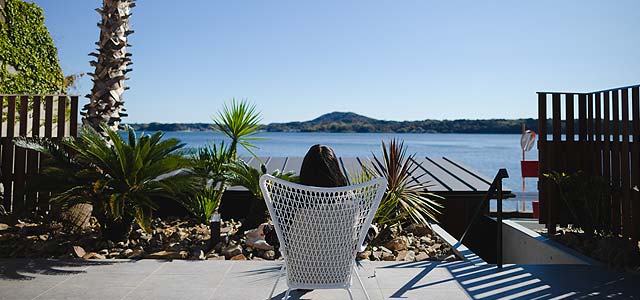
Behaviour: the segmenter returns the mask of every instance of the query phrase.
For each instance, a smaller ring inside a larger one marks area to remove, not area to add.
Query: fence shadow
[[[489,264],[477,265],[467,261],[437,262],[403,263],[383,267],[379,269],[418,268],[422,270],[391,295],[389,299],[407,298],[410,291],[425,290],[423,294],[428,294],[428,288],[437,288],[438,285],[455,281],[471,299],[559,299],[563,298],[596,299],[604,298],[623,299],[636,299],[640,297],[640,291],[637,286],[640,282],[640,276],[599,267],[583,265],[506,265],[501,269]],[[450,276],[439,275],[430,280],[429,275],[435,269],[445,269]]]

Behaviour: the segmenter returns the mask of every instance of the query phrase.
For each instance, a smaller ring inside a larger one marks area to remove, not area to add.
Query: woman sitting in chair
[[[327,146],[316,144],[309,149],[303,160],[299,176],[299,183],[304,185],[320,187],[333,187],[348,186],[347,178],[341,170],[339,162],[333,150]],[[359,251],[364,251],[369,242],[378,235],[378,230],[376,226],[372,224],[369,229],[362,245]],[[279,244],[275,230],[271,227],[265,231],[265,239],[268,244],[272,245],[277,249]]]

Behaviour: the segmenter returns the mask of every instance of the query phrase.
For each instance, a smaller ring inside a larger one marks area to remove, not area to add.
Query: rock
[[[134,251],[135,250],[129,249],[123,249],[125,250],[121,251],[119,256],[127,258],[129,258]]]
[[[189,254],[189,259],[196,260],[205,260],[206,258],[204,251],[198,248],[194,248],[196,249],[192,249]]]
[[[188,237],[188,233],[181,231],[175,231],[169,238],[170,241],[175,242],[179,242],[184,240]]]
[[[247,260],[247,259],[243,254],[239,254],[237,255],[236,255],[230,258],[230,260]]]
[[[108,249],[103,249],[98,252],[98,253],[102,255],[106,255],[110,252],[109,251]]]
[[[206,253],[205,257],[208,259],[211,258],[220,256],[214,251],[216,250],[212,250],[207,253]]]
[[[116,258],[120,256],[120,252],[116,252],[118,251],[114,252],[110,252],[107,256],[109,258]]]
[[[223,249],[221,253],[228,259],[229,259],[240,254],[242,254],[243,250],[241,246],[239,245],[231,245]]]
[[[456,256],[452,254],[452,255],[447,256],[444,260],[445,261],[447,261],[448,262],[457,260],[457,257]]]
[[[260,238],[247,238],[246,242],[246,246],[262,250],[272,250],[275,248],[274,247],[268,244],[264,239]]]
[[[416,254],[415,261],[421,262],[419,261],[423,261],[429,259],[429,255],[427,253],[423,252],[419,252],[417,256]]]
[[[263,252],[262,258],[266,259],[267,260],[274,260],[276,258],[276,254],[274,250],[268,250]]]
[[[153,259],[181,259],[182,257],[182,253],[177,252],[173,251],[166,251],[162,250],[164,251],[160,251],[152,253],[146,256],[146,258]],[[185,259],[188,254],[185,250]]]
[[[369,260],[369,258],[371,255],[371,251],[362,251],[364,252],[360,252],[357,254],[357,258],[360,259],[365,260]]]
[[[132,251],[132,253],[127,256],[127,258],[132,259],[136,259],[144,257],[144,256],[146,253],[144,250],[144,249],[139,248],[141,249],[136,249]]]
[[[408,238],[400,236],[402,237],[398,237],[391,240],[385,244],[385,247],[392,251],[397,251],[406,250],[409,244],[407,239]]]
[[[19,236],[16,234],[10,233],[6,233],[1,235],[0,236],[0,242],[3,242],[11,240]]]
[[[106,259],[106,257],[100,254],[93,252],[89,252],[91,253],[86,254],[81,258],[85,259]]]
[[[225,260],[225,257],[223,256],[217,256],[213,257],[208,257],[207,260]]]
[[[392,254],[386,252],[382,252],[382,257],[381,257],[383,261],[393,261],[395,260],[395,256]]]
[[[85,250],[81,246],[77,246],[77,245],[72,247],[73,254],[78,258],[82,258],[87,254]]]
[[[45,234],[41,234],[43,235],[39,235],[38,238],[42,241],[47,241],[49,239],[49,235]]]
[[[190,254],[186,251],[181,251],[177,254],[179,255],[179,259],[187,259],[189,255]]]
[[[378,261],[380,261],[382,257],[382,253],[384,252],[380,251],[374,251],[372,254],[372,256],[373,260]]]
[[[401,250],[400,252],[399,250],[395,258],[395,261],[404,261],[407,255],[408,251],[406,250]]]
[[[415,252],[410,250],[408,250],[404,258],[404,261],[411,262],[415,261]]]
[[[382,246],[378,249],[380,249],[380,251],[391,254],[394,252],[390,250],[385,247]]]
[[[9,229],[11,227],[8,224],[0,223],[0,231],[4,231]]]
[[[160,233],[155,233],[149,241],[149,246],[153,249],[159,249],[163,247],[164,243],[164,235]]]
[[[431,229],[426,225],[422,224],[412,224],[405,228],[405,232],[406,231],[413,234],[414,236],[421,237],[431,233]]]

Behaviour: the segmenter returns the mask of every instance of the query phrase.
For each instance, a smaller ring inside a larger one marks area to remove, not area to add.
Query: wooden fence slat
[[[538,186],[539,196],[539,216],[538,221],[542,224],[549,224],[548,211],[548,197],[547,197],[549,182],[548,184],[549,179],[545,178],[543,174],[548,173],[548,162],[546,152],[548,148],[547,143],[547,95],[544,93],[538,93],[538,138],[539,168],[539,172],[538,176],[539,180]]]
[[[570,155],[565,155],[563,160],[565,165],[563,169],[568,172],[574,172],[579,162],[580,153],[576,148],[577,143],[575,143],[575,113],[574,109],[575,103],[575,96],[571,93],[567,93],[565,96],[565,138],[566,142],[565,144],[566,150],[562,153],[570,153]]]
[[[34,137],[38,137],[40,134],[40,128],[41,106],[42,96],[33,96],[32,113],[32,130],[31,135]],[[29,150],[27,153],[27,172],[26,177],[27,183],[38,173],[39,159],[39,153],[35,151]],[[30,189],[28,189],[25,198],[25,209],[31,212],[36,212],[36,208],[38,207],[38,193]]]
[[[3,138],[3,153],[2,162],[3,168],[2,172],[4,181],[5,197],[5,209],[12,211],[12,203],[14,172],[13,174],[14,152],[14,147],[11,139],[15,133],[16,101],[16,96],[9,96],[7,99],[7,121],[6,138]]]
[[[632,119],[633,125],[632,129],[633,135],[632,151],[631,156],[631,168],[632,172],[631,177],[631,187],[640,188],[640,87],[634,87],[632,90]],[[640,240],[640,192],[634,189],[632,193],[631,202],[632,223],[631,234],[632,239],[636,240]]]
[[[14,146],[14,178],[12,211],[16,213],[20,214],[25,212],[25,203],[24,194],[26,171],[26,149]],[[28,116],[29,96],[21,96],[18,108],[19,113],[18,120],[19,136],[27,136],[27,131]]]
[[[72,96],[71,99],[71,105],[69,121],[70,127],[70,136],[75,137],[77,136],[78,130],[78,96]]]
[[[45,99],[45,122],[44,124],[45,128],[44,133],[44,137],[51,138],[52,136],[53,113],[53,97],[51,96],[46,96]]]
[[[65,96],[59,96],[57,97],[58,101],[58,109],[57,114],[58,118],[57,123],[57,137],[60,139],[65,136],[66,114],[66,107],[67,97]]]
[[[561,124],[561,94],[557,93],[553,93],[552,96],[552,142],[551,140],[552,149],[559,149],[562,147]],[[549,185],[548,193],[549,193],[548,203],[550,208],[548,217],[550,221],[548,224],[548,229],[555,228],[558,223],[559,200],[557,197],[553,197],[552,190],[553,185]],[[559,169],[550,169],[550,171],[562,172],[561,166],[565,164],[565,160],[559,156],[565,154],[562,150],[557,153],[549,153],[550,165],[553,166],[559,167]]]
[[[621,196],[622,194],[621,203],[622,210],[621,213],[623,228],[623,232],[625,236],[631,236],[631,218],[630,189],[630,179],[629,156],[629,100],[628,89],[621,89],[621,110],[622,114],[621,119],[622,130],[621,135],[620,161],[621,183]]]
[[[595,174],[599,176],[603,176],[602,165],[603,158],[602,153],[603,149],[602,140],[602,111],[601,94],[596,92],[593,96],[595,100],[595,135],[594,139],[595,143],[595,149],[594,153],[593,158],[595,165]]]
[[[612,136],[611,159],[611,179],[614,185],[614,193],[612,199],[612,210],[613,214],[612,218],[612,222],[616,227],[620,228],[621,224],[621,214],[620,207],[621,203],[620,199],[621,193],[620,178],[620,150],[621,146],[620,139],[620,119],[619,90],[611,91],[612,111],[611,109],[612,123]]]

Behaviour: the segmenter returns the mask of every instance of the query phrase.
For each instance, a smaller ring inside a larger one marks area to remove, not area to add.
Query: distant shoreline
[[[526,119],[484,119],[472,120],[468,119],[450,120],[393,121],[379,120],[349,112],[332,112],[312,120],[299,122],[275,123],[261,125],[261,130],[267,132],[315,132],[338,133],[444,133],[515,134],[520,133],[523,123],[529,129],[537,130],[537,119],[530,118]],[[207,132],[214,131],[211,123],[133,123],[128,125],[139,131],[163,131],[186,132]]]

